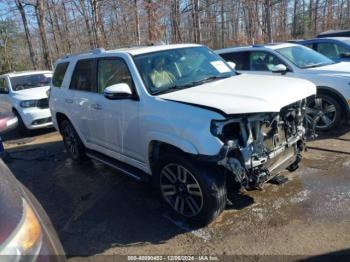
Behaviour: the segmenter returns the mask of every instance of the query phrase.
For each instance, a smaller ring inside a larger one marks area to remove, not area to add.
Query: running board
[[[138,169],[120,161],[110,157],[98,152],[91,150],[89,150],[85,153],[88,157],[104,164],[138,181],[143,182],[147,182],[150,180],[150,176],[144,172]]]

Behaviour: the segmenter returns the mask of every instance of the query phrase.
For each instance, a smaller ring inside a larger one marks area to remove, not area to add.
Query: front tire
[[[338,127],[342,119],[342,108],[339,102],[333,97],[329,95],[325,94],[318,94],[314,100],[309,100],[307,106],[306,111],[306,115],[307,121],[312,124],[314,123],[316,131],[322,131],[326,132]]]
[[[63,137],[63,141],[66,149],[69,154],[73,160],[77,162],[81,162],[86,159],[85,150],[86,152],[86,150],[82,142],[70,121],[68,120],[63,120],[63,121],[60,126],[61,132]]]
[[[30,135],[30,131],[25,125],[19,113],[15,110],[14,109],[14,114],[15,114],[18,120],[18,124],[17,128],[18,132],[21,136],[26,136]]]
[[[226,186],[224,174],[217,168],[205,164],[199,163],[195,160],[190,160],[184,156],[180,157],[176,155],[170,154],[159,158],[156,164],[154,175],[156,185],[162,198],[175,214],[191,226],[200,227],[208,225],[212,221],[224,210],[226,203]]]

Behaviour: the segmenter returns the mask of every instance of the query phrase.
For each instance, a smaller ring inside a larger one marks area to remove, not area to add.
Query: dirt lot
[[[197,230],[191,230],[172,218],[149,187],[132,180],[99,163],[91,162],[84,165],[75,165],[68,157],[64,150],[60,135],[52,130],[38,133],[28,138],[8,137],[5,145],[10,155],[8,165],[18,179],[30,189],[43,205],[57,230],[70,261],[83,260],[102,254],[139,255],[200,255],[291,255],[314,256],[340,251],[349,253],[350,247],[350,128],[344,128],[339,133],[319,138],[315,141],[308,143],[309,149],[305,154],[301,167],[295,173],[286,173],[290,180],[282,185],[267,184],[263,191],[252,191],[236,197],[234,208],[225,211],[211,226]],[[298,257],[287,256],[293,260]],[[254,262],[258,259],[250,257]]]

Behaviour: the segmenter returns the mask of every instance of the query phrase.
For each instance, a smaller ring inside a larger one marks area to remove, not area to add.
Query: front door
[[[125,83],[135,92],[134,83],[125,60],[120,57],[109,57],[98,59],[98,93],[94,98],[94,105],[92,106],[93,130],[92,128],[93,136],[99,136],[98,145],[117,154],[116,156],[121,160],[125,160],[124,157],[135,159],[140,161],[144,161],[141,157],[138,149],[139,129],[139,123],[138,119],[139,113],[139,100],[128,98],[112,100],[105,97],[104,92],[105,88],[116,84]]]

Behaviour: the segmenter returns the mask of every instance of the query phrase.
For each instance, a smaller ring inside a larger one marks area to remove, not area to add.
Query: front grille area
[[[49,108],[49,101],[46,97],[45,99],[42,99],[38,100],[37,105],[38,108],[45,109]]]
[[[32,122],[32,124],[33,126],[45,124],[50,123],[52,122],[52,118],[50,117],[47,118],[39,119]]]

